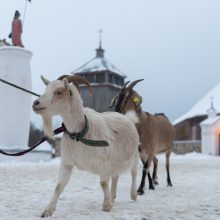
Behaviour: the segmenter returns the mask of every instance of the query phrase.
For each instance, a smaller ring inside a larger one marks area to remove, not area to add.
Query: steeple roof
[[[109,71],[117,74],[123,77],[123,78],[127,77],[122,72],[109,61],[105,58],[104,57],[96,56],[96,57],[92,59],[77,69],[72,72],[73,73],[91,73],[99,71],[104,71],[108,70]]]
[[[126,75],[122,72],[114,65],[108,60],[104,57],[104,53],[105,51],[102,47],[101,43],[102,43],[100,39],[99,48],[96,49],[96,57],[90,60],[86,63],[84,64],[80,67],[73,71],[72,72],[73,74],[78,73],[76,74],[84,73],[88,73],[86,74],[93,73],[99,71],[109,71],[117,74],[124,78],[126,78]]]

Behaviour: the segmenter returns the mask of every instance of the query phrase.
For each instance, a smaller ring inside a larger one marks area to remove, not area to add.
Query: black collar
[[[85,125],[82,131],[78,133],[74,133],[74,132],[72,133],[67,130],[65,125],[63,122],[62,125],[64,128],[64,132],[72,139],[76,139],[74,140],[79,141],[80,136],[81,137],[85,137],[84,136],[87,132],[89,128],[88,123],[88,121],[86,115],[84,115],[85,119]]]
[[[64,133],[65,133],[73,140],[79,141],[87,145],[91,146],[95,146],[100,147],[109,146],[109,145],[106,141],[102,140],[101,141],[89,140],[84,138],[85,134],[88,132],[89,128],[88,120],[87,119],[86,115],[84,115],[85,119],[85,125],[82,131],[78,133],[74,133],[74,132],[72,133],[67,130],[64,123],[62,123],[62,127],[64,128]]]

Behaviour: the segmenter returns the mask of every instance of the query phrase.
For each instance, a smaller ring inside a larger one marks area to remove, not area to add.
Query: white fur
[[[126,112],[125,115],[127,117],[135,124],[138,124],[140,122],[139,118],[137,114],[134,110],[130,110]]]
[[[100,113],[88,108],[83,108],[81,98],[75,86],[69,84],[69,88],[72,92],[72,96],[69,96],[67,92],[61,99],[56,97],[54,91],[60,88],[65,88],[63,81],[53,81],[47,86],[45,94],[38,99],[40,103],[39,106],[33,106],[34,110],[43,116],[51,116],[57,114],[61,115],[66,126],[70,132],[78,132],[82,130],[85,123],[84,114],[86,115],[89,125],[89,130],[85,137],[85,138],[93,140],[104,140],[108,142],[109,146],[107,147],[95,147],[89,146],[71,139],[65,134],[62,139],[61,158],[61,164],[58,182],[53,197],[46,210],[43,212],[42,217],[44,217],[52,215],[60,195],[68,181],[73,167],[76,166],[81,169],[84,169],[99,175],[100,177],[100,183],[104,194],[103,209],[105,211],[110,211],[112,204],[116,196],[117,181],[120,174],[130,168],[132,176],[131,197],[135,201],[137,196],[136,185],[136,180],[138,160],[138,153],[139,137],[134,124],[128,118],[121,114],[113,112],[104,113]],[[112,182],[111,195],[109,188],[109,181],[112,177]],[[37,108],[41,108],[45,106],[45,110],[41,111],[37,111]],[[46,129],[49,129],[49,132],[44,133],[50,133],[50,130],[47,126],[51,123],[47,123]]]

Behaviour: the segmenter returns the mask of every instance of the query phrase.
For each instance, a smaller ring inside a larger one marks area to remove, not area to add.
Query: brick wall
[[[184,154],[192,152],[201,152],[201,141],[197,140],[199,141],[174,141],[173,146],[173,152],[177,154]]]

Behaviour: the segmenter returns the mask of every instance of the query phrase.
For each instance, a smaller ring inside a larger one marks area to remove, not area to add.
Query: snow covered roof
[[[214,106],[216,110],[217,113],[220,113],[220,83],[219,83],[199,101],[186,113],[180,117],[176,119],[173,123],[175,125],[187,119],[197,116],[207,115],[207,111],[210,107],[211,100],[211,97],[214,97]]]
[[[115,66],[108,60],[104,57],[104,51],[101,46],[101,43],[100,46],[97,50],[96,48],[96,57],[92,59],[80,67],[73,71],[72,72],[73,74],[78,73],[92,73],[98,71],[103,71],[107,70],[117,74],[123,77],[124,78],[127,76],[123,73]]]
[[[123,77],[125,77],[125,74],[124,74],[116,67],[109,61],[105,58],[100,57],[96,57],[89,61],[85,64],[80,67],[72,72],[73,73],[87,73],[99,71],[103,71],[108,70],[117,74]]]
[[[220,120],[220,116],[218,116],[214,117],[208,118],[200,123],[200,125],[212,125],[219,121]]]

